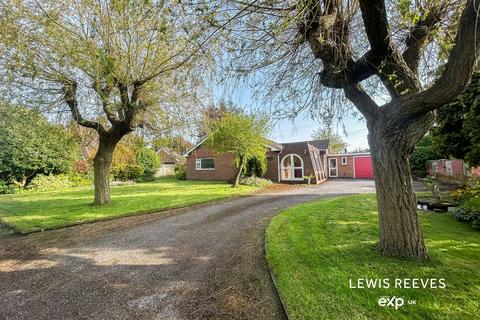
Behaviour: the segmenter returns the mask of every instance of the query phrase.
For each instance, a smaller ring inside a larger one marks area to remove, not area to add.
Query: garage
[[[371,155],[369,152],[358,152],[356,153],[326,154],[328,173],[328,178],[335,179],[339,178],[360,179],[374,179],[374,172],[372,164]]]
[[[374,175],[371,157],[370,155],[365,155],[361,156],[354,156],[353,158],[354,170],[354,178],[359,179],[373,179]]]

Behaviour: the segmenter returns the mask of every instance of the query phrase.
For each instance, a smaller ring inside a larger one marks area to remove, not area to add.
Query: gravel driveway
[[[156,319],[169,320],[200,319],[286,319],[269,276],[269,272],[264,256],[264,230],[272,216],[288,206],[321,198],[344,194],[374,192],[373,181],[327,181],[319,186],[291,188],[282,191],[266,192],[235,199],[163,213],[125,218],[0,240],[0,319]]]

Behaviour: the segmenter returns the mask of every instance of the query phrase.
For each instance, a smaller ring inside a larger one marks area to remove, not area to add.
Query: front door
[[[329,177],[338,177],[338,172],[337,159],[335,158],[329,158]]]

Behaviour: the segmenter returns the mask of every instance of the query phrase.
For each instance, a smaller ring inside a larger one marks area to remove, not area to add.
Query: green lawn
[[[30,232],[35,230],[56,228],[84,222],[106,219],[139,213],[165,209],[182,207],[249,193],[257,189],[256,187],[241,186],[234,188],[223,182],[214,182],[180,181],[172,179],[161,179],[153,182],[122,186],[111,187],[112,203],[99,207],[92,205],[93,199],[93,187],[86,187],[50,192],[29,192],[12,195],[0,195],[0,220],[21,232]]]
[[[277,281],[278,288],[292,319],[396,319],[480,319],[480,232],[474,230],[468,225],[455,221],[449,213],[420,213],[424,234],[429,250],[430,260],[426,262],[382,257],[373,249],[377,240],[378,226],[378,217],[374,195],[359,195],[319,201],[290,208],[274,218],[267,231],[267,258]],[[419,278],[424,279],[445,278],[446,289],[393,289],[395,278]],[[387,289],[351,289],[349,283],[350,278],[354,283],[361,278],[389,279],[391,287]],[[392,306],[380,307],[377,300],[383,296],[403,297],[406,305],[396,310]],[[416,304],[407,305],[407,299],[416,300]]]

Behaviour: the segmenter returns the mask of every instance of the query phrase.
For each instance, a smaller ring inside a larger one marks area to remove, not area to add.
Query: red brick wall
[[[434,161],[429,161],[427,165],[427,171],[429,175],[434,175],[435,173],[433,169],[433,165],[435,161],[437,165],[437,174],[440,176],[452,176],[455,178],[463,178],[464,176],[464,164],[463,160],[459,159],[449,160],[445,159],[442,159]],[[447,162],[450,162],[452,168],[451,175],[449,175],[446,168],[447,164]]]
[[[337,160],[338,176],[340,178],[353,178],[354,176],[353,161],[353,157],[352,155],[342,156],[327,156],[328,159],[332,158],[336,158]],[[347,163],[346,165],[342,165],[342,157],[347,157]],[[327,169],[327,174],[329,174],[328,167]],[[327,162],[327,167],[328,165],[328,160]]]
[[[278,182],[278,156],[279,152],[277,151],[268,151],[266,155],[267,165],[267,169],[264,178],[274,181]]]
[[[453,176],[458,178],[459,177],[463,177],[464,175],[464,165],[463,160],[461,160],[455,159],[457,160],[452,160],[452,168]]]
[[[187,180],[208,180],[229,181],[233,179],[236,171],[234,163],[235,159],[234,155],[230,153],[223,154],[219,154],[209,149],[203,145],[201,145],[195,150],[191,152],[187,158],[186,165],[186,176]],[[196,158],[213,158],[215,161],[215,170],[196,170]]]
[[[472,168],[471,170],[473,175],[480,177],[480,167],[475,167],[477,168]]]

